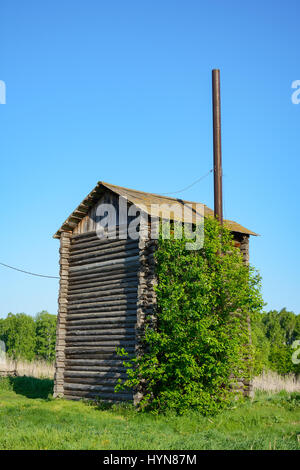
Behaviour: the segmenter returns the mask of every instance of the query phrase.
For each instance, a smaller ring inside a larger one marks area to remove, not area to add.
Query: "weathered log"
[[[128,283],[137,282],[138,279],[137,274],[137,267],[128,266],[131,269],[124,268],[115,270],[115,266],[113,266],[112,269],[105,270],[101,269],[94,272],[88,272],[76,273],[76,276],[70,277],[68,285],[64,287],[72,290],[80,288],[87,288],[99,285],[99,286],[103,285],[103,287],[112,283]]]
[[[130,274],[127,278],[126,274],[128,273],[124,273],[124,275],[120,276],[111,276],[113,277],[108,279],[104,276],[100,279],[95,278],[80,280],[76,282],[70,282],[66,293],[73,294],[83,291],[86,289],[103,289],[111,287],[113,289],[115,286],[120,288],[131,287],[138,287],[139,285],[137,277],[134,273]]]
[[[92,236],[84,238],[80,240],[75,240],[71,237],[71,250],[74,251],[77,249],[83,249],[91,247],[98,246],[104,249],[108,246],[116,245],[118,243],[125,245],[131,243],[135,243],[134,242],[138,244],[138,240],[135,240],[131,238],[127,237],[124,238],[125,232],[119,232],[116,237],[112,237],[108,238],[107,237],[101,238],[96,237],[98,236]]]
[[[73,233],[72,236],[72,241],[75,240],[79,240],[83,238],[97,237],[97,232],[96,230],[92,230],[87,232],[81,233]],[[113,232],[115,231],[119,232],[120,231],[127,230],[127,224],[119,224],[121,225],[116,225],[118,226],[104,228],[106,234],[107,233]],[[96,201],[92,201],[92,205],[94,205]]]
[[[127,376],[125,372],[121,373],[117,372],[94,371],[74,371],[66,370],[64,377],[72,378],[76,377],[77,378],[83,377],[81,378],[99,378],[103,380],[103,378],[108,378],[115,379],[128,377]]]
[[[92,337],[66,337],[66,347],[81,347],[85,346],[89,347],[104,346],[114,346],[118,347],[122,344],[124,346],[135,346],[135,336],[122,335],[98,336],[96,335]]]
[[[133,292],[138,290],[138,285],[136,281],[135,281],[131,283],[122,283],[108,284],[104,286],[95,286],[82,289],[78,289],[74,290],[69,289],[67,293],[68,297],[87,294],[87,295],[95,293],[109,292],[113,292],[121,290],[124,292]]]
[[[92,280],[89,282],[85,281],[74,285],[72,284],[69,285],[68,291],[71,295],[73,293],[89,291],[91,289],[104,289],[108,287],[114,288],[114,286],[125,288],[128,287],[138,287],[138,282],[136,274],[128,277],[127,278],[126,273],[123,274],[125,275],[121,277],[122,278],[103,280],[104,281]]]
[[[70,266],[71,267],[85,265],[90,264],[92,266],[93,263],[97,264],[98,262],[102,262],[124,258],[125,259],[136,256],[139,252],[138,248],[134,249],[125,251],[124,250],[113,253],[105,254],[99,253],[95,255],[87,256],[81,256],[81,259],[78,259],[74,260],[71,256],[69,260]]]
[[[129,304],[136,304],[138,297],[135,289],[135,292],[123,293],[116,293],[115,295],[103,293],[99,292],[93,293],[95,295],[89,295],[86,299],[86,297],[74,299],[70,299],[68,303],[68,312],[78,308],[81,309],[86,305],[92,308],[94,306],[103,306],[103,304],[109,306]]]
[[[113,392],[118,382],[119,377],[114,378],[108,377],[94,377],[96,378],[88,377],[66,377],[65,375],[64,382],[64,387],[67,383],[69,385],[74,384],[74,385],[80,382],[81,384],[93,386],[110,387]]]
[[[116,279],[120,279],[126,276],[128,278],[137,276],[137,269],[136,265],[129,265],[127,266],[106,266],[92,270],[91,272],[87,272],[69,273],[69,280],[71,285],[82,282],[82,280],[88,280],[95,279],[98,281],[111,280]]]
[[[139,243],[139,240],[134,240],[131,238],[119,238],[121,237],[115,238],[109,238],[105,237],[99,238],[95,235],[91,236],[88,236],[79,240],[80,239],[77,240],[72,237],[71,238],[71,249],[89,244],[96,243],[100,246],[104,246],[104,249],[106,244],[119,243],[127,243],[134,242]],[[117,235],[121,234],[124,235],[124,232],[121,232]]]
[[[95,247],[99,247],[99,249],[105,249],[109,246],[119,246],[123,245],[126,246],[131,243],[134,244],[134,243],[138,244],[138,240],[126,239],[119,239],[121,238],[113,239],[107,239],[109,238],[104,239],[90,238],[91,239],[86,239],[79,242],[76,242],[72,240],[70,248],[71,253],[75,253],[77,251],[85,249],[94,249]]]
[[[81,320],[76,319],[73,321],[68,321],[66,329],[67,332],[79,328],[84,331],[85,330],[92,330],[98,327],[105,329],[123,328],[130,327],[134,328],[136,321],[136,313],[129,317],[124,316],[97,318],[88,318]]]
[[[72,312],[68,314],[67,326],[90,326],[99,324],[100,329],[103,323],[108,324],[113,324],[124,323],[125,325],[128,323],[134,323],[136,318],[137,313],[137,309],[133,309],[123,310],[119,309],[115,310],[103,310],[102,312],[98,310],[83,310]]]
[[[88,329],[89,330],[81,329],[67,329],[66,338],[84,336],[82,337],[97,336],[103,336],[120,335],[128,334],[131,335],[135,335],[135,328],[131,327],[132,328],[125,328],[127,327],[121,328],[117,327],[113,329],[112,328],[106,329],[97,329],[93,328],[92,330]]]
[[[99,324],[100,325],[105,324],[110,325],[128,323],[135,323],[136,319],[136,310],[132,311],[120,311],[113,312],[105,312],[95,313],[93,312],[85,314],[73,314],[69,316],[67,325],[72,326],[95,325]]]
[[[104,227],[102,232],[106,235],[114,234],[115,232],[119,234],[120,233],[125,232],[127,233],[128,228],[128,224],[127,223],[123,223],[115,226]],[[90,230],[90,231],[79,234],[72,234],[72,241],[79,240],[80,240],[84,238],[98,237],[98,234],[96,230]],[[92,205],[94,205],[96,201],[92,201]]]
[[[83,305],[103,305],[101,304],[110,305],[114,305],[115,302],[123,301],[127,301],[129,303],[134,303],[137,299],[137,293],[135,289],[135,292],[123,293],[111,293],[110,295],[105,292],[99,292],[98,295],[85,297],[72,300],[68,298],[68,309],[80,308]]]
[[[113,359],[115,360],[109,359],[105,360],[93,359],[70,359],[66,360],[66,366],[70,367],[71,366],[102,367],[110,367],[114,368],[122,366],[123,362],[122,359],[118,358],[120,359]]]
[[[67,326],[79,326],[80,328],[83,326],[97,326],[98,323],[101,329],[103,323],[107,325],[111,324],[112,328],[116,325],[124,325],[125,326],[130,323],[133,324],[135,323],[137,314],[137,310],[127,313],[121,310],[117,310],[113,311],[112,310],[108,312],[104,311],[103,312],[95,311],[83,311],[70,313],[68,316]],[[132,310],[127,310],[130,312]]]
[[[107,333],[107,335],[116,334],[128,334],[134,336],[136,333],[135,322],[131,322],[127,325],[126,321],[121,323],[110,324],[108,329],[102,328],[104,329],[99,330],[99,325],[95,324],[86,326],[87,325],[80,325],[80,330],[78,330],[78,326],[76,324],[76,330],[72,329],[74,328],[67,329],[65,337],[66,339],[70,336],[74,335],[83,336],[89,336],[89,335],[97,337],[98,335],[103,336]]]
[[[85,299],[89,298],[98,297],[100,294],[104,296],[108,296],[108,297],[113,295],[134,293],[137,294],[137,286],[133,287],[120,288],[117,284],[114,288],[106,289],[108,288],[103,288],[89,289],[87,293],[86,291],[74,294],[68,294],[68,295],[67,299],[70,301],[78,299]]]
[[[114,352],[95,352],[91,353],[93,354],[80,352],[81,353],[71,353],[70,356],[67,352],[66,355],[66,362],[67,364],[67,360],[74,359],[83,359],[88,360],[92,359],[101,360],[110,360],[119,359],[119,357],[114,350]],[[135,351],[131,352],[126,356],[126,360],[130,359],[134,357],[135,357]]]
[[[81,383],[75,384],[69,383],[65,383],[65,390],[91,391],[108,392],[113,392],[115,387],[113,384],[111,386],[107,385],[108,386],[96,385],[92,385]]]
[[[134,285],[138,285],[137,277],[135,272],[130,273],[124,272],[125,273],[115,275],[107,276],[107,274],[99,277],[99,278],[94,276],[90,278],[84,279],[79,279],[75,281],[70,281],[68,288],[68,292],[72,293],[77,291],[81,289],[86,289],[99,286],[104,287],[110,285],[116,285],[120,284],[121,285],[126,284],[136,286]]]
[[[72,373],[77,374],[77,373],[92,374],[100,374],[98,373],[104,374],[103,377],[104,379],[106,374],[115,374],[115,378],[125,378],[127,377],[125,368],[113,369],[109,368],[103,369],[105,368],[99,369],[94,368],[84,369],[82,368],[80,369],[72,367],[68,367],[67,369],[68,373]],[[73,380],[74,378],[79,376],[75,375],[73,376]],[[79,380],[79,378],[77,378],[77,383]],[[65,374],[65,377],[63,380],[65,380],[66,376]],[[67,372],[64,373],[66,374]]]
[[[87,373],[91,372],[92,373],[96,372],[107,373],[116,373],[121,374],[126,373],[125,367],[123,365],[117,366],[80,366],[76,365],[74,366],[69,364],[67,365],[66,366],[65,371],[74,372],[83,372]]]
[[[66,345],[66,349],[65,347],[66,354],[70,355],[83,354],[95,354],[112,353],[116,353],[116,346],[94,346],[90,347],[86,346],[77,346],[79,347],[70,346]],[[126,346],[126,351],[130,352],[134,352],[134,347],[128,346],[127,348]]]
[[[74,338],[76,339],[66,341],[66,349],[70,350],[72,348],[99,348],[107,348],[111,347],[115,349],[115,351],[117,347],[124,347],[125,349],[130,348],[135,348],[135,339],[125,338],[111,340],[102,338],[97,340],[94,339],[90,340],[82,340],[79,338]]]
[[[94,335],[96,336],[66,336],[66,346],[68,347],[73,345],[76,346],[120,346],[120,344],[134,346],[135,342],[135,336],[114,335],[102,336]]]
[[[120,269],[116,266],[112,266],[111,268],[107,267],[85,272],[74,273],[70,276],[68,285],[64,287],[73,288],[83,283],[104,282],[109,283],[107,282],[115,280],[117,281],[126,280],[130,281],[137,278],[137,266],[132,266],[124,267]]]
[[[126,369],[124,365],[108,366],[86,366],[88,367],[75,365],[70,364],[69,360],[77,360],[81,356],[71,355],[73,356],[68,356],[65,365],[65,371],[93,372],[114,373],[126,373]],[[118,356],[109,357],[108,355],[102,358],[103,361],[108,361],[112,359],[116,359]],[[88,354],[83,357],[87,360],[92,359]],[[122,361],[128,361],[127,355],[125,360],[123,356]],[[133,354],[131,352],[131,356],[130,361],[134,358]]]
[[[94,400],[98,400],[100,399],[109,403],[116,403],[126,401],[132,401],[133,397],[132,393],[109,393],[105,392],[105,393],[82,391],[72,391],[66,390],[64,393],[64,398],[72,400],[81,400],[84,398]]]
[[[102,345],[104,344],[93,346],[92,342],[85,346],[70,344],[72,345],[66,344],[65,349],[66,354],[70,356],[74,356],[74,354],[78,356],[77,358],[81,358],[81,353],[82,355],[87,354],[85,355],[95,354],[95,357],[89,357],[92,358],[98,358],[96,355],[99,354],[99,355],[104,354],[110,355],[111,354],[114,358],[118,358],[117,349],[118,346],[114,344],[112,345],[106,346]]]
[[[68,317],[73,314],[96,313],[115,311],[127,310],[134,310],[137,304],[136,300],[132,299],[126,299],[122,300],[106,302],[85,303],[73,305],[68,307]]]
[[[139,261],[139,256],[132,256],[128,257],[124,257],[106,261],[89,264],[86,264],[82,266],[70,266],[69,269],[69,273],[75,273],[87,271],[87,270],[92,271],[97,268],[103,268],[112,266],[116,266],[125,267],[129,265],[134,265],[134,266],[138,265]]]
[[[139,250],[137,242],[115,242],[111,244],[107,244],[105,247],[97,245],[86,247],[79,250],[75,250],[71,248],[70,254],[66,253],[70,258],[70,260],[78,260],[82,259],[86,257],[97,256],[101,254],[105,255],[120,252],[127,253],[128,250]]]
[[[89,311],[96,306],[93,304],[99,304],[99,307],[103,307],[103,304],[107,304],[108,308],[109,306],[113,307],[116,305],[126,305],[126,301],[130,304],[135,305],[137,301],[138,297],[136,289],[128,293],[118,292],[114,295],[110,293],[106,293],[98,292],[90,292],[88,297],[76,298],[71,297],[69,301],[67,312],[70,312],[77,309],[77,307],[81,310],[88,304],[87,310]],[[144,299],[144,304],[148,303],[148,304],[152,303],[147,299]],[[133,305],[130,309],[136,309]],[[125,306],[122,310],[126,310]]]

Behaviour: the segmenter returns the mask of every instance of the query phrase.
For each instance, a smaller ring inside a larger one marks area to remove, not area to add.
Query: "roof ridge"
[[[213,210],[206,205],[199,202],[185,200],[137,190],[115,185],[100,180],[96,185],[82,201],[65,221],[55,234],[53,238],[60,238],[61,232],[65,231],[72,232],[76,226],[80,223],[83,218],[87,216],[91,207],[98,201],[103,189],[109,190],[122,197],[127,197],[130,203],[138,207],[142,204],[147,207],[147,213],[151,215],[151,207],[156,204],[155,200],[151,200],[151,198],[156,198],[166,202],[175,202],[192,206],[192,207],[189,207],[192,217],[195,211],[193,206],[197,204],[203,204],[205,211],[205,216],[213,216]],[[249,235],[258,235],[236,222],[228,220],[224,220],[224,222],[232,232],[238,232]],[[140,201],[137,195],[144,196],[145,201]],[[177,220],[182,220],[182,215]]]
[[[120,186],[109,183],[107,183],[103,181],[98,181],[98,185],[101,184],[110,189],[111,186],[115,188],[123,189],[127,191],[130,191],[153,196],[165,199],[170,199],[176,201],[181,201],[187,203],[198,204],[202,204],[207,207],[209,207],[207,205],[196,201],[193,201],[185,200],[181,198],[176,198],[168,196],[157,194],[159,193],[153,193],[134,189]]]

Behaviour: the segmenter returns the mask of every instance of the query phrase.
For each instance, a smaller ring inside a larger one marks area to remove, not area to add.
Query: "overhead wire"
[[[30,275],[44,278],[48,278],[59,279],[59,277],[58,276],[54,276],[39,274],[24,270],[8,265],[4,263],[0,262],[0,266],[1,265],[10,269],[14,270]]]
[[[208,176],[209,176],[209,174],[213,172],[213,169],[209,170],[206,174],[203,175],[199,178],[189,185],[179,190],[173,192],[161,193],[159,194],[162,195],[168,195],[181,193],[189,189],[204,179]]]
[[[59,276],[54,276],[35,273],[12,266],[4,263],[0,262],[0,265],[13,270],[26,274],[33,276],[38,277],[44,278],[59,279]],[[164,193],[160,193],[160,195],[165,195],[178,194],[183,192],[189,189],[207,177],[211,173],[213,172],[213,168],[189,185],[179,190],[172,192]]]

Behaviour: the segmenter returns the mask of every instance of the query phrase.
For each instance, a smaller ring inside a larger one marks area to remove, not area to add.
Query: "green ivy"
[[[144,342],[144,355],[123,361],[128,373],[125,381],[120,380],[116,390],[128,388],[144,392],[139,408],[160,411],[171,409],[181,413],[189,409],[198,409],[204,414],[211,414],[223,407],[232,399],[232,377],[245,377],[249,372],[249,359],[250,355],[247,317],[258,311],[262,304],[260,292],[260,278],[256,272],[244,264],[239,249],[235,248],[230,231],[220,225],[216,220],[209,218],[204,221],[204,247],[197,251],[191,251],[186,248],[187,238],[176,239],[176,226],[173,231],[171,239],[164,239],[161,232],[155,257],[158,282],[156,287],[157,303],[157,321],[155,326],[149,321],[146,327]],[[126,352],[122,348],[118,354],[126,356]]]

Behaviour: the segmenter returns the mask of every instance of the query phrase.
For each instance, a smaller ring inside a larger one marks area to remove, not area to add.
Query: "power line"
[[[58,276],[53,276],[45,275],[34,273],[17,268],[0,262],[0,265],[20,272],[34,276],[46,278],[60,279],[59,278]]]
[[[161,195],[168,195],[181,193],[189,189],[204,179],[211,173],[213,172],[213,169],[211,169],[211,170],[199,178],[189,185],[181,189],[174,192],[162,193],[159,194]]]

